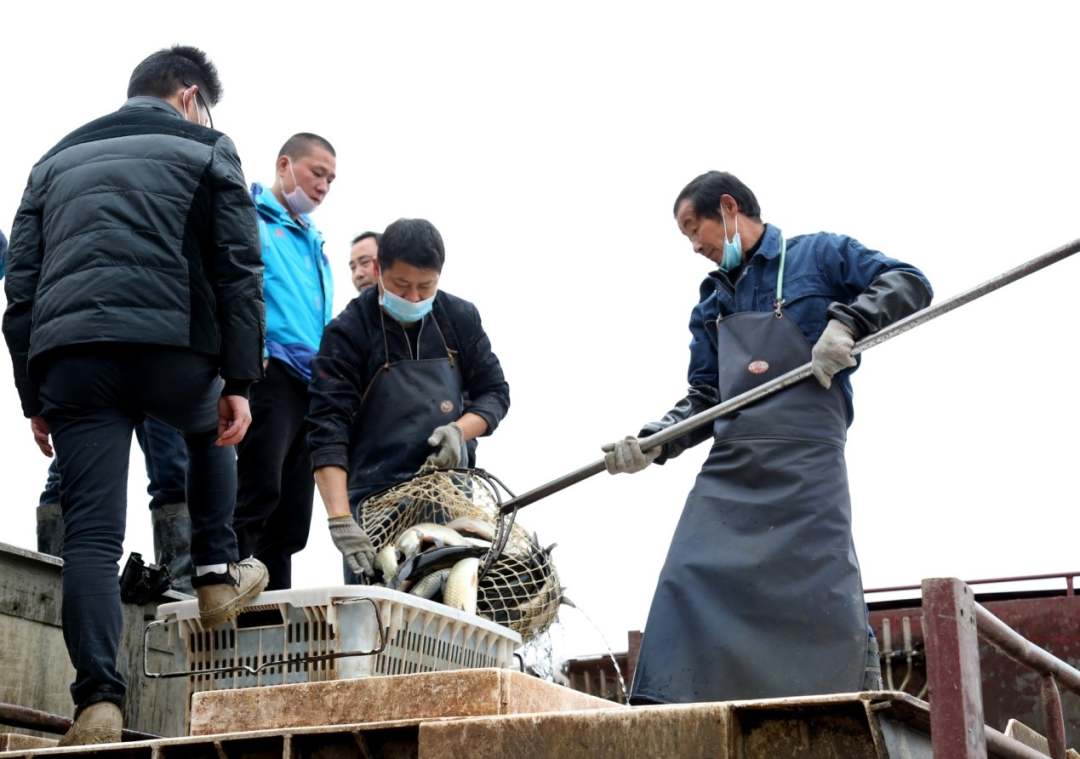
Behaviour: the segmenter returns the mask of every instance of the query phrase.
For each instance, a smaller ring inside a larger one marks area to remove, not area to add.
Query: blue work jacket
[[[828,306],[835,302],[850,304],[882,273],[896,269],[911,272],[924,281],[929,293],[930,283],[917,268],[865,247],[851,237],[823,232],[788,238],[782,289],[784,314],[798,326],[811,346],[819,339],[829,319]],[[716,325],[718,318],[740,312],[774,310],[780,254],[781,230],[767,224],[758,248],[742,268],[734,285],[723,271],[717,270],[709,274],[700,286],[698,304],[693,308],[690,321],[691,340],[688,379],[690,386],[718,387],[718,356]],[[856,367],[836,375],[846,399],[848,424],[853,420],[853,393],[849,377]]]
[[[318,350],[324,329],[333,316],[333,281],[329,262],[323,251],[323,238],[305,214],[295,221],[270,190],[255,183],[252,187],[252,197],[256,206],[264,271],[264,295],[266,306],[266,356],[282,362],[290,372],[306,383],[311,379],[311,362]]]

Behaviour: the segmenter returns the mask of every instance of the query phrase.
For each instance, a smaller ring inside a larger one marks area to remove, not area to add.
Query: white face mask
[[[314,200],[301,188],[296,179],[292,164],[291,158],[288,158],[290,171],[294,182],[294,189],[287,192],[282,188],[282,193],[289,210],[293,213],[299,215],[304,215],[309,214],[317,208],[318,202]]]

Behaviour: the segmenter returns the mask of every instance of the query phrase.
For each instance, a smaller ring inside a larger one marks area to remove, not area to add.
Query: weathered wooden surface
[[[68,688],[75,675],[63,640],[61,624],[61,561],[53,557],[0,543],[0,642],[0,700],[69,717],[74,709]],[[148,680],[142,676],[142,631],[146,621],[153,618],[156,604],[140,607],[124,604],[124,639],[118,658],[119,670],[129,684],[124,725],[135,730],[167,736],[184,734],[185,685],[183,680]],[[172,667],[172,653],[151,648],[151,665],[159,669]],[[176,600],[183,597],[170,593],[166,600]]]
[[[462,670],[199,692],[192,697],[190,735],[210,735],[226,728],[231,731],[360,723],[394,720],[497,715],[611,708],[610,702],[516,672],[500,669]]]
[[[0,734],[0,752],[13,751],[21,751],[30,749],[49,748],[55,746],[58,739],[52,739],[33,736],[29,735],[6,732]]]
[[[874,758],[931,759],[928,704],[901,693],[876,692],[815,697],[720,703],[467,718],[419,719],[307,728],[276,729],[79,748],[23,750],[6,755],[3,759],[30,759],[35,756],[83,756],[98,759],[381,759],[461,759],[478,756],[494,759],[601,759],[629,757],[709,757],[715,759],[846,759]],[[1046,759],[1043,755],[988,728],[989,756],[995,759]]]

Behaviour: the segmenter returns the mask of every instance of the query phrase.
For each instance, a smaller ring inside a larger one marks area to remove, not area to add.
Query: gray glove
[[[856,360],[851,354],[855,342],[852,331],[843,323],[836,319],[830,319],[823,333],[812,349],[812,372],[814,376],[825,389],[830,388],[833,376],[843,370],[856,365]]]
[[[659,446],[646,452],[641,451],[639,438],[628,436],[624,439],[603,446],[605,467],[610,474],[639,472],[644,469],[660,455],[663,447]]]
[[[438,449],[425,460],[422,470],[452,469],[466,466],[468,462],[468,451],[463,432],[457,424],[453,423],[437,427],[426,442],[430,445]]]
[[[351,515],[328,518],[329,531],[335,545],[342,554],[351,570],[362,577],[370,577],[374,575],[373,564],[375,549],[369,537],[357,523]]]

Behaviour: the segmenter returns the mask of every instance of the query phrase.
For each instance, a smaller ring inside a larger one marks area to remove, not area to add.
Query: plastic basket
[[[514,666],[514,650],[522,644],[518,633],[478,617],[414,596],[380,587],[356,585],[313,589],[271,591],[260,594],[234,622],[207,630],[200,624],[196,600],[164,604],[158,608],[157,625],[167,628],[178,672],[187,672],[190,693],[209,690],[472,668],[508,668]],[[382,651],[373,655],[332,658],[342,652],[375,650],[383,644]],[[150,676],[176,676],[176,672]],[[380,635],[379,621],[386,631]]]

